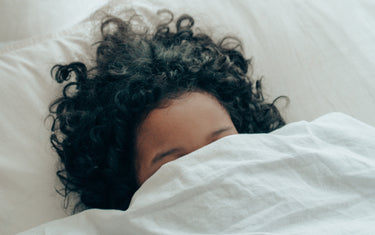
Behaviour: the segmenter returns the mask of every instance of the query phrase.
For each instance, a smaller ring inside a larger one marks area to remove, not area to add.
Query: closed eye
[[[174,154],[183,150],[182,148],[174,148],[172,149],[171,149],[167,151],[160,153],[156,154],[155,156],[152,160],[152,164],[157,163],[155,162],[159,161],[167,156]]]
[[[180,153],[184,152],[184,148],[180,147],[176,147],[178,148],[173,148],[166,151],[157,153],[154,157],[151,162],[151,164],[154,164],[159,161],[168,156],[173,154]],[[227,126],[214,131],[208,135],[207,139],[208,141],[208,143],[214,142],[214,141],[218,140],[221,134],[230,131],[231,131],[235,128],[232,126]],[[182,154],[184,155],[180,155],[179,157],[186,155],[187,154]]]

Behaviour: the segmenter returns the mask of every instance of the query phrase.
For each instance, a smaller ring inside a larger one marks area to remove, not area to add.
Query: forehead
[[[156,144],[161,144],[162,140],[167,141],[174,135],[173,138],[176,139],[183,137],[194,132],[200,134],[197,128],[210,129],[211,126],[215,126],[227,121],[230,120],[229,114],[214,96],[206,93],[196,92],[192,92],[183,95],[178,98],[168,101],[166,106],[152,110],[138,128],[137,135],[140,142],[146,138],[148,143],[157,142]]]
[[[139,130],[145,131],[145,129],[149,129],[158,128],[160,124],[169,123],[167,124],[180,123],[187,120],[193,121],[195,120],[199,121],[203,121],[203,117],[216,116],[213,114],[225,112],[227,111],[224,108],[215,97],[207,93],[195,92],[189,92],[191,93],[186,93],[174,99],[166,101],[163,106],[155,109],[150,112],[145,119],[141,124]]]

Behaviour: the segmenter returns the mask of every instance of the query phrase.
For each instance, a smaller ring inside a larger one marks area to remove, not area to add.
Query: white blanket
[[[375,128],[341,113],[330,113],[311,122],[302,121],[290,124],[270,134],[244,134],[228,136],[174,161],[166,164],[142,185],[133,197],[130,208],[126,212],[113,210],[88,210],[76,215],[45,224],[21,234],[251,234],[375,234]]]

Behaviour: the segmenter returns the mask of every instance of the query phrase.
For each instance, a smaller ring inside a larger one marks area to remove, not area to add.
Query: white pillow
[[[50,220],[67,216],[63,208],[63,198],[56,193],[55,188],[57,184],[56,169],[57,154],[53,152],[49,142],[49,136],[50,120],[44,124],[44,119],[48,114],[48,106],[51,101],[61,94],[60,87],[50,76],[50,68],[57,63],[69,63],[76,60],[87,61],[94,53],[91,48],[92,38],[88,35],[93,23],[92,19],[87,19],[79,24],[60,32],[35,37],[0,48],[0,76],[1,80],[0,95],[0,105],[1,109],[0,122],[0,234],[13,234]]]
[[[375,125],[374,93],[375,81],[375,45],[372,40],[375,36],[375,9],[372,1],[290,1],[286,2],[255,0],[249,1],[203,0],[177,1],[171,0],[141,1],[114,0],[102,9],[119,15],[123,8],[133,7],[150,22],[156,21],[156,10],[167,8],[173,11],[177,17],[182,13],[189,13],[195,18],[197,26],[213,35],[217,40],[227,35],[235,35],[243,40],[247,57],[254,57],[255,78],[265,75],[263,80],[266,97],[270,101],[280,95],[290,96],[291,104],[283,111],[287,121],[311,120],[327,112],[336,111],[347,113],[365,122]],[[91,63],[95,53],[93,43],[98,40],[98,28],[102,13],[98,12],[91,17],[68,29],[59,32],[36,37],[0,48],[0,144],[0,229],[6,234],[11,234],[67,215],[62,208],[63,200],[55,191],[54,187],[58,182],[55,175],[57,154],[52,151],[49,141],[49,125],[42,122],[48,113],[48,104],[60,94],[61,87],[49,76],[52,65],[69,63],[77,60]]]
[[[56,32],[64,28],[67,28],[79,22],[90,15],[92,11],[104,5],[109,0],[66,0],[62,1],[58,0],[39,1],[21,0],[0,0],[0,22],[2,22],[0,29],[0,47],[6,45],[15,41],[38,35],[52,32]]]

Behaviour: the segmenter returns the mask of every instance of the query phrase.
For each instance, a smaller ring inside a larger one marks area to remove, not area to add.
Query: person
[[[51,74],[58,83],[68,82],[62,91],[62,95],[50,104],[49,111],[53,118],[50,141],[60,160],[57,175],[63,186],[58,192],[67,200],[72,193],[80,196],[75,208],[90,208],[127,210],[132,197],[139,187],[164,164],[186,155],[225,136],[241,133],[268,133],[283,126],[285,122],[274,103],[280,96],[271,103],[266,102],[262,93],[261,80],[254,81],[249,74],[252,60],[244,58],[241,40],[234,37],[225,37],[216,43],[208,34],[194,30],[194,18],[186,14],[180,16],[176,21],[174,32],[171,26],[174,16],[171,11],[163,11],[171,17],[167,22],[158,24],[152,32],[149,28],[143,31],[136,31],[133,24],[134,16],[127,20],[112,16],[104,18],[100,27],[102,40],[97,43],[95,66],[89,70],[83,62],[74,62],[65,65],[57,64],[51,70]],[[74,77],[76,81],[68,81]]]

